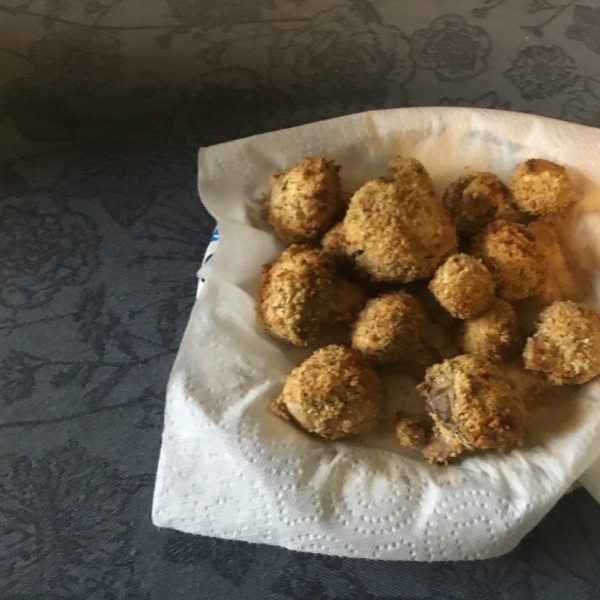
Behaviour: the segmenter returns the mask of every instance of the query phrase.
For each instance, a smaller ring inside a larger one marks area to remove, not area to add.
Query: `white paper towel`
[[[344,186],[350,191],[383,172],[389,157],[402,153],[423,161],[440,190],[459,175],[471,170],[492,170],[507,182],[515,165],[529,157],[543,157],[567,165],[585,197],[577,240],[588,240],[595,262],[595,207],[600,205],[600,131],[531,115],[474,109],[446,108],[414,108],[365,113],[248,138],[199,151],[199,192],[205,205],[219,223],[219,249],[200,270],[204,278],[169,381],[163,435],[153,505],[154,524],[199,534],[279,545],[290,549],[343,556],[396,560],[454,560],[492,557],[510,551],[600,454],[600,382],[581,388],[578,423],[544,444],[504,455],[478,455],[448,467],[430,466],[389,439],[364,438],[347,442],[322,442],[301,433],[269,412],[269,403],[279,394],[284,378],[303,353],[264,336],[255,326],[253,296],[261,266],[283,250],[260,218],[260,198],[265,194],[269,174],[286,168],[307,155],[323,155],[339,162]]]

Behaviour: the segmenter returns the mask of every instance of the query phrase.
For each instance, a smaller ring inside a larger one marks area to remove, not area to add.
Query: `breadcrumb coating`
[[[396,437],[402,447],[415,448],[423,447],[428,441],[432,431],[432,423],[421,416],[404,411],[399,411],[396,416],[397,420],[395,430]]]
[[[533,236],[540,255],[547,268],[547,273],[542,283],[538,297],[546,304],[550,304],[556,301],[571,299],[576,296],[578,290],[574,276],[569,267],[564,253],[561,247],[557,230],[557,224],[553,219],[545,218],[529,223],[528,230]]]
[[[383,405],[383,387],[373,366],[390,364],[424,380],[417,388],[424,398],[429,417],[402,411],[396,415],[395,436],[402,447],[419,449],[431,464],[445,464],[464,453],[491,450],[502,454],[524,444],[527,397],[541,386],[583,384],[600,375],[600,314],[570,300],[579,292],[562,246],[559,228],[577,194],[564,167],[542,159],[529,159],[515,168],[510,189],[493,173],[476,172],[457,178],[445,191],[442,202],[437,201],[431,176],[417,159],[401,156],[392,158],[383,177],[366,182],[349,200],[341,191],[338,165],[324,157],[308,156],[290,169],[272,176],[268,218],[279,239],[290,245],[278,258],[263,267],[256,298],[256,322],[272,337],[301,347],[311,344],[327,324],[351,325],[351,347],[333,344],[318,349],[287,376],[280,395],[270,404],[273,414],[327,440],[334,440],[374,430],[380,422]],[[422,304],[412,295],[396,288],[406,284],[425,293],[426,306],[462,323],[459,338],[463,354],[446,360],[425,339],[431,333]],[[521,351],[528,334],[522,330],[512,302],[534,297],[535,301],[518,305],[524,328],[528,309],[539,311],[542,303],[551,305],[541,312],[535,333],[527,339],[523,352],[524,368],[535,373],[521,376],[536,381],[522,386],[507,365],[497,366]],[[469,241],[472,254],[457,253],[458,233],[466,234],[461,243]],[[336,268],[348,268],[349,281],[340,276]]]
[[[425,311],[419,302],[412,296],[404,292],[391,292],[369,300],[358,316],[352,331],[352,347],[357,350],[371,362],[381,364],[389,364],[404,360],[416,360],[425,353],[424,349],[426,345],[423,339],[423,328],[426,320]]]
[[[340,345],[330,345],[317,350],[306,360],[292,371],[285,381],[281,395],[273,402],[272,409],[277,415],[281,413],[280,406],[284,405],[289,414],[303,429],[329,440],[336,440],[347,436],[368,432],[378,424],[382,406],[382,388],[376,373],[358,352]]]
[[[410,187],[415,187],[434,195],[435,191],[433,183],[429,174],[421,162],[412,157],[396,156],[389,161],[387,170],[383,178],[387,181],[395,181],[403,186]]]
[[[466,449],[456,437],[448,429],[434,425],[431,435],[427,444],[422,449],[422,454],[426,461],[431,464],[446,465],[453,459],[464,453]]]
[[[273,414],[274,414],[281,419],[287,421],[292,421],[293,419],[286,406],[283,400],[281,394],[271,403],[270,408]]]
[[[286,244],[297,243],[314,242],[328,230],[344,208],[339,173],[340,167],[332,161],[321,157],[309,156],[284,172],[273,174],[270,179],[271,191],[268,206],[268,219],[279,239]]]
[[[442,306],[454,317],[460,319],[471,319],[482,314],[493,298],[495,286],[490,272],[480,260],[466,254],[455,254],[448,258],[436,271],[434,276],[429,285],[430,290]]]
[[[514,199],[509,189],[495,174],[488,172],[474,172],[460,177],[446,188],[442,198],[442,203],[448,211],[459,233],[474,234],[492,221],[500,219],[507,221],[515,221],[519,215]]]
[[[536,333],[527,340],[523,356],[526,369],[540,372],[545,375],[549,382],[555,385],[576,384],[586,383],[600,374],[600,322],[598,312],[571,301],[553,303],[541,313]]]
[[[483,359],[472,355],[461,355],[428,368],[424,381],[417,388],[426,399],[426,404],[435,423],[434,435],[437,439],[432,447],[426,448],[424,453],[429,462],[445,462],[464,451],[491,450],[504,453],[523,444],[525,409],[523,399],[515,385],[498,367]]]
[[[343,223],[345,239],[356,255],[357,267],[367,273],[374,281],[403,283],[431,276],[439,264],[457,248],[456,232],[446,211],[431,193],[420,188],[403,186],[399,182],[377,179],[366,182],[353,196]]]
[[[501,298],[494,298],[483,314],[476,318],[465,321],[463,325],[461,340],[462,349],[465,353],[479,356],[492,362],[500,362],[505,359],[515,350],[519,340],[517,316],[511,304]]]
[[[575,188],[564,167],[547,160],[536,158],[532,158],[518,165],[513,174],[511,185],[511,190],[518,206],[525,212],[535,216],[549,215],[562,211],[576,200]]]
[[[354,266],[356,252],[349,244],[346,238],[344,228],[344,223],[340,222],[333,226],[324,236],[321,242],[323,250],[334,259],[337,265],[343,269],[348,269]]]
[[[333,288],[330,295],[326,300],[327,305],[326,309],[328,322],[333,323],[344,323],[348,324],[353,322],[366,303],[368,298],[367,294],[360,286],[341,277],[335,276],[333,283]]]
[[[315,339],[328,315],[328,299],[332,296],[335,273],[333,263],[323,250],[311,248],[305,245],[291,245],[279,258],[263,267],[256,299],[256,312],[258,325],[273,337],[297,346],[306,346]]]
[[[479,234],[475,237],[473,245],[473,255],[481,259],[489,270],[496,286],[497,294],[506,300],[513,301],[524,299],[536,295],[540,292],[546,269],[536,246],[535,239],[526,226],[515,223],[510,223],[500,220],[490,224]]]

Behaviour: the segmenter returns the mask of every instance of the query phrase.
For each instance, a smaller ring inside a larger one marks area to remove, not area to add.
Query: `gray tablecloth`
[[[199,203],[195,187],[196,147],[278,128],[372,108],[442,104],[496,108],[530,112],[600,126],[600,9],[597,2],[557,0],[0,0],[0,596],[1,600],[68,599],[105,600],[250,599],[583,599],[600,598],[600,507],[582,490],[569,494],[511,554],[488,562],[439,564],[387,563],[321,557],[155,529],[150,520],[151,495],[160,440],[165,383],[195,295],[195,274],[214,225]]]

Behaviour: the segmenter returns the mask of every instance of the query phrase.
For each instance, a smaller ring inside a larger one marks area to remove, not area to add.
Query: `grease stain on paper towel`
[[[516,154],[523,150],[524,146],[521,144],[515,143],[499,137],[486,130],[473,130],[468,133],[466,137],[478,140],[491,145],[499,147],[506,147],[509,152]]]

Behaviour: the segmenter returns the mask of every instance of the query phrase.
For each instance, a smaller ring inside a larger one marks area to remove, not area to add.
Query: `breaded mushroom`
[[[461,355],[430,367],[427,371],[424,382],[417,387],[425,398],[427,407],[434,422],[434,439],[423,451],[428,461],[434,463],[444,463],[465,451],[488,450],[504,453],[523,444],[525,409],[523,399],[515,385],[498,367],[479,357],[468,355]]]
[[[446,211],[432,194],[415,187],[404,186],[400,182],[377,179],[367,182],[354,194],[343,222],[344,234],[349,247],[356,256],[356,264],[359,269],[369,274],[373,281],[403,283],[431,276],[439,264],[457,248],[456,232]]]
[[[536,295],[540,292],[546,268],[540,256],[533,236],[529,231],[526,226],[515,223],[510,223],[500,220],[490,224],[479,234],[475,237],[472,250],[473,255],[481,259],[489,270],[496,286],[497,294],[506,300],[511,301],[521,300]]]
[[[313,242],[322,236],[331,226],[336,218],[340,218],[344,206],[339,175],[339,167],[332,161],[321,157],[309,156],[284,172],[273,174],[270,179],[271,190],[268,205],[268,219],[278,238],[286,244]]]
[[[494,298],[483,314],[476,318],[464,321],[461,339],[462,350],[466,353],[476,355],[496,363],[508,358],[516,349],[519,341],[525,339],[519,337],[517,316],[511,304],[501,298]]]
[[[360,286],[341,277],[335,276],[333,283],[333,288],[330,295],[326,300],[326,307],[327,319],[329,323],[337,323],[348,324],[354,322],[367,301],[368,297],[366,293]]]
[[[513,174],[511,185],[511,190],[516,202],[520,209],[529,214],[538,216],[549,215],[562,211],[571,205],[576,200],[575,188],[564,167],[547,160],[532,158],[518,165]]]
[[[336,264],[343,268],[351,268],[354,264],[355,255],[352,249],[347,242],[345,235],[343,221],[333,226],[323,237],[321,243],[323,250],[336,261]]]
[[[495,286],[490,272],[480,260],[466,254],[455,254],[448,258],[436,271],[434,276],[429,285],[429,289],[444,308],[454,317],[460,319],[469,319],[477,317],[483,313],[493,298]]]
[[[399,411],[396,416],[395,435],[401,446],[409,448],[417,448],[425,446],[432,432],[432,422],[426,419],[422,416],[404,411]]]
[[[387,170],[383,177],[387,181],[395,181],[404,186],[411,187],[415,187],[432,195],[436,193],[430,176],[421,162],[412,157],[396,156],[389,161]]]
[[[332,296],[335,273],[333,262],[323,250],[311,248],[305,245],[291,245],[279,258],[263,267],[256,299],[256,312],[258,325],[272,336],[297,346],[305,346],[314,340],[328,315],[329,309],[329,300]]]
[[[339,345],[330,345],[317,350],[306,360],[292,371],[285,381],[281,395],[273,402],[272,409],[274,413],[288,420],[288,415],[304,429],[328,440],[336,440],[347,436],[368,432],[378,424],[382,406],[382,388],[376,373],[364,358],[356,351]]]
[[[431,354],[423,338],[423,329],[426,319],[425,311],[419,302],[412,296],[404,292],[390,292],[369,300],[359,315],[353,327],[352,336],[352,347],[358,351],[370,361],[379,364],[389,364],[401,361],[429,362]]]
[[[526,369],[540,372],[554,385],[579,384],[586,383],[600,374],[600,315],[595,311],[570,301],[553,303],[541,313],[536,333],[527,340],[523,355]]]
[[[547,274],[542,283],[538,297],[546,304],[574,298],[578,291],[574,276],[569,267],[564,253],[560,244],[557,229],[558,225],[553,219],[545,218],[529,223],[528,230],[533,236],[540,255],[546,267]]]
[[[460,177],[446,188],[442,198],[442,203],[448,211],[453,222],[460,233],[474,234],[491,222],[500,219],[510,222],[518,219],[519,213],[509,188],[494,174],[489,172],[474,172]]]

